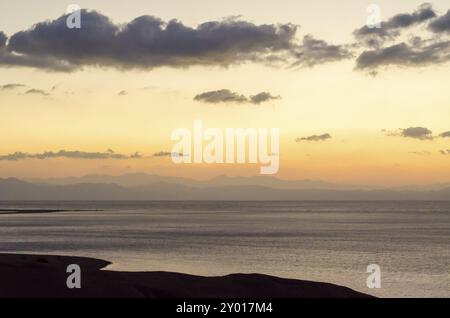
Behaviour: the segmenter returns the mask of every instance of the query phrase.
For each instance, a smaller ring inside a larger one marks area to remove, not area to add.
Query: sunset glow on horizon
[[[154,155],[172,150],[171,132],[178,127],[192,128],[195,120],[202,120],[207,127],[228,128],[280,128],[280,168],[275,177],[285,179],[311,179],[346,184],[390,186],[443,183],[450,182],[450,92],[449,88],[450,60],[449,30],[441,30],[438,22],[446,17],[449,1],[433,1],[432,7],[437,16],[418,18],[413,13],[429,9],[422,6],[422,1],[393,2],[379,1],[385,28],[392,27],[394,36],[376,47],[365,46],[365,38],[355,36],[366,21],[368,3],[353,0],[340,4],[321,1],[310,3],[299,1],[233,1],[221,10],[219,2],[214,8],[205,0],[188,5],[182,1],[135,1],[128,5],[102,1],[78,1],[81,8],[88,9],[85,28],[112,29],[119,42],[72,48],[68,51],[59,47],[59,43],[71,43],[70,37],[58,38],[58,34],[66,34],[55,21],[64,13],[69,3],[46,0],[36,3],[20,0],[4,9],[0,4],[0,131],[3,137],[0,146],[0,178],[46,178],[103,174],[143,173],[206,179],[221,175],[238,176],[258,176],[260,164],[197,164],[175,165],[169,156]],[[392,16],[410,13],[414,22],[407,26],[393,26]],[[41,42],[40,28],[28,29],[43,21],[55,37]],[[57,153],[63,150],[80,152],[77,158],[62,154],[39,159],[39,154]],[[105,153],[125,155],[108,158],[84,158],[83,153]],[[159,23],[164,26],[151,33],[139,34],[138,30]],[[134,24],[129,21],[144,15],[156,17],[143,19]],[[117,43],[135,45],[133,49],[117,47]],[[170,28],[165,28],[172,18],[178,19]],[[73,45],[85,42],[74,36]],[[319,11],[322,16],[320,22],[313,18]],[[152,48],[152,36],[160,40]],[[169,49],[180,46],[180,50],[173,54]],[[1,43],[1,34],[5,34],[5,45]],[[197,26],[210,21],[217,21],[209,25]],[[99,31],[93,37],[103,38]]]

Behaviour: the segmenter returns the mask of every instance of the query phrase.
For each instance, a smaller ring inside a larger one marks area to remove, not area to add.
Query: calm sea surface
[[[72,211],[34,214],[29,213],[0,215],[0,252],[71,255],[101,258],[112,261],[111,269],[134,271],[173,271],[204,275],[220,275],[239,272],[256,272],[292,278],[336,283],[378,296],[397,297],[450,297],[450,202],[227,202],[57,202],[0,202],[0,209],[63,209]],[[366,269],[369,264],[378,264],[381,268],[381,289],[366,288]]]

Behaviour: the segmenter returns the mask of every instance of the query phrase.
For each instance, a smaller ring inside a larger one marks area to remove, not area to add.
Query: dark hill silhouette
[[[104,270],[99,270],[111,263],[103,260],[79,257],[63,256],[0,254],[0,298],[106,298],[258,298],[365,298],[370,296],[345,287],[332,284],[281,278],[258,274],[234,274],[221,277],[206,277],[166,272],[124,272]],[[69,264],[78,264],[81,269],[81,289],[68,289],[66,283],[68,275],[65,270]]]

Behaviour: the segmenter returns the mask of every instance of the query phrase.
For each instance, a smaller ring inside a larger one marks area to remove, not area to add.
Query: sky
[[[0,146],[0,177],[54,177],[143,172],[205,179],[220,175],[258,175],[260,165],[218,164],[175,165],[168,155],[172,149],[171,132],[178,127],[192,128],[195,119],[201,119],[206,127],[229,128],[280,128],[280,168],[275,177],[287,179],[312,179],[351,184],[396,185],[450,182],[450,92],[448,85],[450,66],[450,1],[378,1],[382,22],[379,29],[366,28],[369,1],[252,1],[180,1],[77,1],[81,9],[81,30],[67,29],[65,11],[72,2],[46,0],[35,2],[17,0],[0,2],[0,132],[3,137]]]

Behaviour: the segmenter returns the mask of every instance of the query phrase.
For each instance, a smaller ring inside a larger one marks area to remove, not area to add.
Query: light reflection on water
[[[39,214],[0,215],[0,252],[72,255],[102,258],[113,262],[109,269],[135,271],[173,271],[204,275],[220,275],[239,272],[255,272],[300,279],[330,282],[350,287],[360,291],[380,296],[399,297],[414,296],[450,297],[450,202],[389,202],[21,202],[0,202],[0,209],[60,209],[76,211]],[[382,289],[376,290],[366,288],[366,267],[373,263],[380,265],[382,272]]]

